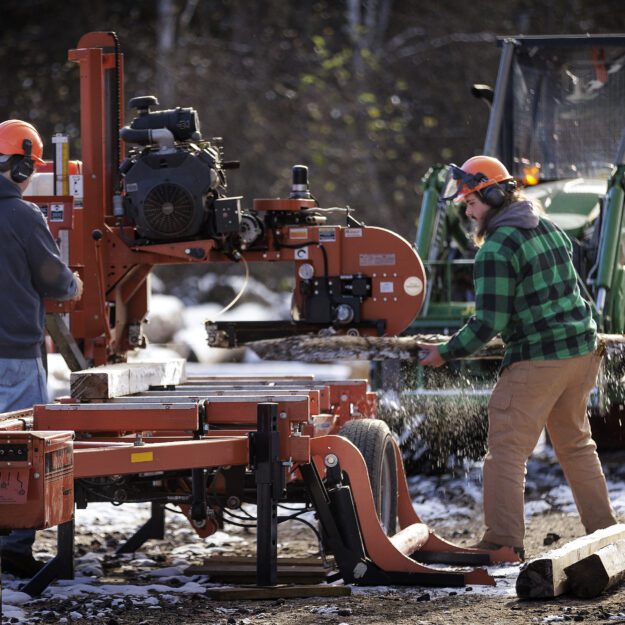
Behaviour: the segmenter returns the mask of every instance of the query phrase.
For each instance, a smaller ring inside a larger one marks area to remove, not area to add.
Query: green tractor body
[[[625,203],[625,35],[603,36],[528,36],[498,39],[502,51],[495,89],[476,84],[472,93],[488,102],[490,113],[483,153],[499,158],[522,186],[527,196],[539,201],[547,215],[571,237],[574,249],[573,260],[579,275],[581,292],[591,303],[601,333],[621,334],[625,332],[625,236],[623,218]],[[446,166],[434,166],[423,177],[423,198],[417,225],[416,247],[428,271],[429,284],[423,309],[409,332],[452,334],[473,314],[472,261],[475,252],[462,206],[443,201],[439,196],[448,173]],[[604,373],[591,407],[593,431],[601,447],[625,446],[625,419],[621,416],[623,363],[614,363]],[[469,360],[456,364],[455,375],[465,381],[460,395],[493,384],[499,363]],[[409,373],[417,387],[431,390],[438,383],[428,371],[413,370]]]

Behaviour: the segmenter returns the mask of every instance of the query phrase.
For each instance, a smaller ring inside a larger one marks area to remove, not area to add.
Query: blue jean
[[[6,412],[28,408],[34,405],[48,402],[48,397],[45,372],[41,358],[31,359],[14,359],[0,358],[0,412]],[[0,539],[0,550],[26,555],[32,553],[32,547],[35,537],[35,531],[28,529],[13,530],[10,535]]]

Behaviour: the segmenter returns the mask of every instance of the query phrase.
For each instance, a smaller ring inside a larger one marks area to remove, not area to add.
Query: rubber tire
[[[396,532],[397,524],[397,503],[398,499],[397,470],[395,451],[390,430],[386,423],[378,419],[354,419],[346,423],[338,433],[346,438],[358,448],[364,459],[367,467],[376,510],[382,526],[388,536],[392,536]]]

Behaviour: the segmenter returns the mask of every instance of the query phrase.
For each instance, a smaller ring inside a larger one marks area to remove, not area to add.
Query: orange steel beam
[[[80,87],[81,131],[84,195],[84,204],[82,226],[84,232],[91,232],[96,229],[101,229],[105,212],[106,190],[107,186],[105,178],[106,166],[106,147],[103,140],[105,136],[105,110],[102,95],[104,81],[103,52],[100,48],[84,48],[69,51],[69,59],[80,65]],[[110,331],[107,320],[99,311],[99,301],[105,295],[96,287],[99,283],[100,268],[92,249],[90,254],[85,250],[84,257],[79,260],[85,265],[83,279],[87,286],[83,296],[83,307],[88,310],[98,312],[84,319],[86,339],[97,338]],[[87,350],[96,349],[98,362],[106,362],[105,346],[102,344]],[[74,246],[71,245],[73,238],[82,238],[82,232],[74,231],[75,237],[70,237],[70,255]]]
[[[34,407],[34,430],[65,430],[103,432],[134,431],[132,432],[167,430],[182,431],[193,431],[199,429],[198,403],[164,405],[156,407],[152,404],[60,404],[38,405]]]
[[[366,380],[352,380],[348,381],[323,381],[329,386],[330,392],[330,402],[341,419],[341,423],[345,423],[352,418],[352,407],[355,407],[362,416],[375,416],[375,408],[372,412],[367,396],[368,384]]]
[[[337,432],[340,426],[340,421],[336,414],[319,414],[311,417],[306,427],[306,433],[315,436],[321,436]]]
[[[234,382],[229,384],[225,383],[185,384],[178,385],[174,391],[162,391],[158,390],[142,392],[133,396],[150,399],[160,397],[207,397],[211,395],[230,395],[234,392],[261,395],[259,394],[270,392],[275,395],[284,394],[310,394],[314,392],[319,395],[318,406],[313,412],[328,412],[332,408],[330,400],[330,391],[327,384],[307,384],[300,382],[288,382],[277,384],[275,382],[264,384],[257,382],[243,384]]]
[[[376,512],[367,469],[364,459],[356,447],[344,437],[330,435],[311,439],[311,452],[317,465],[322,469],[324,465],[324,458],[329,454],[333,454],[338,458],[341,469],[347,473],[366,551],[373,562],[384,571],[424,573],[434,574],[444,572],[418,563],[398,550],[382,529]],[[496,585],[494,580],[484,569],[474,569],[464,574],[465,584]],[[418,549],[427,543],[429,532],[427,526],[419,521],[414,533],[420,540],[410,542],[413,548]]]
[[[292,399],[296,401],[302,401],[305,396],[309,398],[309,413],[316,414],[321,410],[320,393],[318,389],[265,388],[247,389],[234,389],[226,387],[219,390],[210,390],[204,389],[190,390],[185,388],[175,391],[146,391],[128,398],[116,398],[117,401],[122,402],[129,400],[133,403],[174,403],[185,401],[203,400],[210,402],[222,400],[228,403],[239,403],[251,401],[255,405],[261,402],[274,402],[276,397],[283,402]],[[266,392],[270,390],[270,395]]]
[[[284,419],[280,416],[281,421],[307,421],[311,413],[308,395],[300,395],[291,397],[267,395],[261,397],[257,396],[244,399],[236,397],[215,397],[205,400],[206,421],[210,424],[226,424],[231,425],[239,423],[257,424],[257,403],[277,402],[279,415],[285,414]]]
[[[479,554],[488,554],[491,564],[495,564],[507,562],[520,562],[520,558],[511,547],[502,547],[495,551],[488,551],[462,547],[449,542],[438,536],[434,532],[430,532],[428,539],[421,547],[421,551]],[[415,523],[421,523],[421,519],[414,510],[408,488],[401,452],[398,445],[393,441],[395,452],[397,471],[398,497],[398,518],[400,528],[405,528]]]
[[[236,465],[247,465],[249,461],[249,445],[247,436],[227,438],[215,438],[200,440],[189,440],[182,442],[175,442],[148,444],[137,446],[130,444],[124,447],[109,447],[90,449],[74,449],[74,477],[79,478],[142,473],[148,472]]]

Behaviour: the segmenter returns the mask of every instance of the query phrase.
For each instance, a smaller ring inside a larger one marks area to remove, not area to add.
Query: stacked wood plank
[[[165,386],[181,384],[185,379],[185,359],[173,359],[165,362],[144,362],[120,363],[101,366],[70,373],[70,380],[71,396],[76,399],[84,400],[91,399],[109,399],[146,391],[153,386]]]

